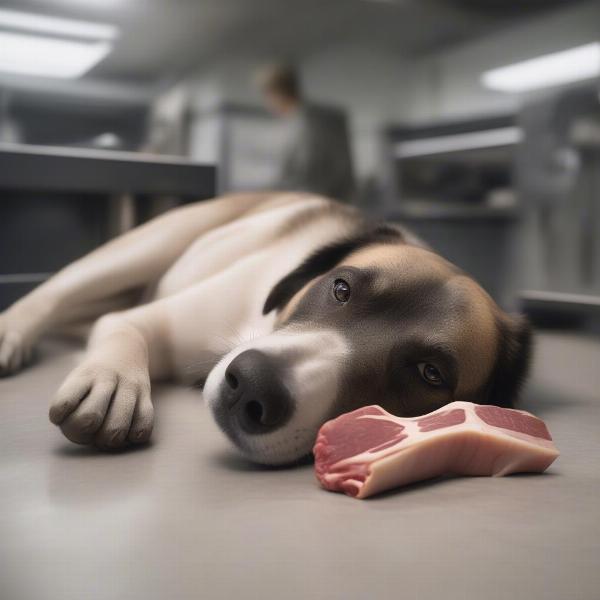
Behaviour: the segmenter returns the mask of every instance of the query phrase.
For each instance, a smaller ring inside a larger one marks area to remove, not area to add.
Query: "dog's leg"
[[[238,261],[222,272],[181,292],[132,309],[103,316],[96,324],[90,338],[88,351],[82,363],[70,373],[51,404],[50,420],[61,427],[66,437],[75,442],[113,448],[146,441],[151,433],[153,416],[150,395],[150,380],[173,376],[190,382],[206,376],[214,364],[226,353],[241,342],[239,329],[242,325],[252,327],[252,335],[261,335],[271,330],[273,316],[262,317],[262,305],[267,292],[266,282],[256,285],[267,264],[272,265],[270,254],[258,252]],[[245,290],[247,294],[239,295],[236,290]]]
[[[65,268],[0,315],[0,376],[18,371],[29,359],[32,348],[39,337],[56,325],[68,322],[71,314],[86,312],[87,307],[100,304],[116,295],[145,286],[160,277],[191,243],[201,235],[239,217],[260,203],[264,196],[250,195],[239,195],[217,200],[186,206],[170,212],[108,243]]]
[[[112,313],[99,319],[93,328],[85,358],[68,376],[56,395],[50,407],[50,420],[60,427],[65,436],[72,441],[81,444],[94,444],[100,448],[113,449],[130,444],[139,444],[147,441],[151,435],[153,423],[153,408],[150,395],[150,379],[168,376],[170,368],[162,332],[164,328],[164,301],[160,301],[118,313]]]

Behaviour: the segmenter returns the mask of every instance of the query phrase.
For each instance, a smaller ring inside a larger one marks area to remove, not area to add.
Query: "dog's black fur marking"
[[[532,351],[532,330],[530,324],[524,317],[517,316],[507,319],[498,319],[497,324],[499,333],[498,352],[495,365],[488,383],[485,398],[486,403],[502,407],[510,408],[514,406],[518,400],[519,392],[528,373]]]
[[[273,310],[280,310],[290,301],[292,297],[312,279],[330,270],[351,253],[366,246],[376,243],[397,243],[405,240],[402,232],[392,226],[381,224],[361,232],[351,237],[347,237],[319,248],[310,255],[295,269],[278,282],[273,288],[266,299],[263,309],[263,314],[267,314]]]
[[[519,392],[528,373],[532,348],[532,331],[529,323],[525,318],[517,316],[497,316],[497,328],[499,333],[498,346],[498,353],[490,378],[476,401],[508,408],[513,407],[517,401]],[[273,310],[281,310],[308,282],[332,269],[351,253],[374,243],[402,243],[407,240],[401,229],[385,224],[368,227],[350,237],[346,237],[318,249],[310,255],[296,268],[278,282],[269,293],[263,308],[263,314],[267,314]]]

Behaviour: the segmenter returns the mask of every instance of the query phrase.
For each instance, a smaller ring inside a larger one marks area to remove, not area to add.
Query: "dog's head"
[[[265,314],[278,311],[274,333],[242,345],[231,352],[212,370],[204,391],[218,425],[251,460],[269,464],[286,464],[309,454],[320,426],[328,419],[366,404],[379,404],[395,415],[410,416],[425,414],[455,400],[511,406],[528,368],[530,329],[523,319],[506,315],[472,279],[450,263],[427,249],[406,243],[401,233],[392,227],[382,226],[320,249],[274,286],[264,305]]]

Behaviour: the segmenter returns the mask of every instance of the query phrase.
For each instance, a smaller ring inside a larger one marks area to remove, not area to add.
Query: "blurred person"
[[[340,108],[319,106],[306,101],[302,92],[301,84],[297,71],[291,65],[274,65],[264,69],[259,73],[258,82],[267,106],[271,113],[283,120],[286,128],[286,138],[278,175],[273,187],[277,189],[312,192],[347,201],[351,200],[354,192],[354,178],[350,147],[346,114]]]

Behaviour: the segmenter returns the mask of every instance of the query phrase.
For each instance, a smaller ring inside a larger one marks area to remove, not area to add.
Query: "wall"
[[[496,33],[433,56],[424,58],[414,63],[411,78],[411,97],[406,106],[405,118],[412,121],[451,118],[480,114],[515,111],[519,101],[516,96],[486,90],[479,82],[480,74],[489,69],[598,40],[600,39],[600,3],[590,2],[577,5]]]

